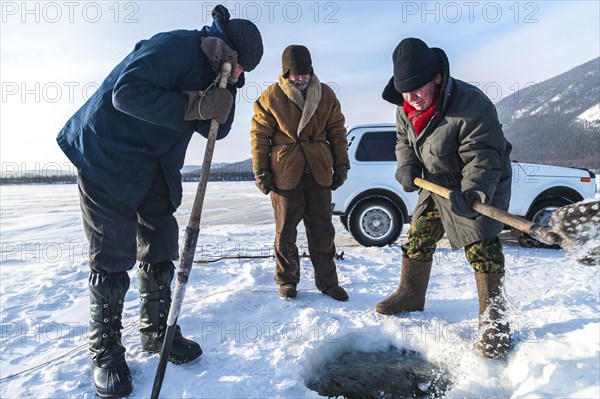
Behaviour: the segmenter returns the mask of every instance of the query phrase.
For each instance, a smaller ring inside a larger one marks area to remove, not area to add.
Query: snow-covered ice
[[[462,251],[452,252],[446,238],[441,241],[436,254],[424,312],[389,317],[375,314],[374,305],[397,287],[401,257],[400,247],[366,248],[358,245],[335,218],[337,252],[344,251],[344,259],[337,262],[341,284],[349,291],[350,301],[341,304],[318,292],[314,286],[314,274],[308,259],[302,259],[302,278],[296,300],[280,300],[273,278],[274,260],[270,258],[243,259],[194,264],[179,321],[185,335],[201,343],[204,353],[201,358],[187,365],[168,365],[161,397],[204,398],[286,398],[319,397],[304,384],[324,363],[349,350],[372,351],[384,350],[390,345],[420,352],[426,359],[447,369],[454,382],[447,398],[477,397],[600,398],[600,269],[579,265],[557,250],[519,248],[508,232],[502,233],[507,265],[506,284],[514,346],[505,361],[480,358],[472,348],[476,338],[478,304],[473,275]],[[76,185],[1,186],[1,294],[0,397],[5,398],[94,398],[87,355],[87,244],[83,233]],[[251,182],[234,183],[209,183],[196,260],[211,260],[223,256],[248,255],[252,256],[271,255],[274,227],[270,199],[259,193]],[[131,397],[149,397],[159,356],[141,352],[137,333],[138,299],[136,274],[133,269],[124,314],[124,340],[135,387]],[[195,183],[184,183],[184,202],[177,214],[182,238],[196,187]],[[308,251],[302,226],[299,235],[299,249]]]

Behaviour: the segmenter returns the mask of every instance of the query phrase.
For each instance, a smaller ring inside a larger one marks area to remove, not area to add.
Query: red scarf
[[[436,89],[436,93],[433,101],[431,106],[424,111],[419,111],[412,107],[408,102],[404,101],[403,106],[404,111],[407,115],[408,119],[412,124],[418,136],[427,125],[430,121],[434,114],[437,108],[440,93],[439,86]]]

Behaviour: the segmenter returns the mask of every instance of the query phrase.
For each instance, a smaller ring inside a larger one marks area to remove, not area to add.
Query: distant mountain
[[[66,164],[60,165],[56,163],[41,164],[37,165],[35,169],[26,169],[22,170],[6,162],[0,172],[0,185],[5,184],[41,184],[64,183],[77,183],[76,169],[72,166],[70,167]]]
[[[596,58],[567,72],[545,81],[525,88],[502,100],[496,104],[500,120],[507,138],[513,145],[512,159],[517,161],[596,169],[600,169],[600,58]]]
[[[232,170],[236,169],[241,170],[249,169],[251,172],[252,166],[252,162],[251,158],[245,160],[231,163],[225,163],[227,162],[219,163],[211,163],[211,171],[226,170]],[[181,170],[181,174],[198,173],[202,170],[202,165],[185,165]]]
[[[0,173],[0,185],[9,184],[35,184],[66,183],[77,183],[77,178],[74,168],[65,172],[59,171],[49,168],[34,170],[19,171],[15,168]],[[254,177],[252,167],[252,159],[245,160],[231,163],[212,163],[209,178],[210,181],[253,181]],[[200,181],[201,169],[201,165],[185,165],[181,171],[183,181]]]
[[[212,163],[210,170],[209,179],[213,181],[235,181],[254,180],[252,168],[252,159],[247,159],[242,161],[231,163]],[[182,173],[183,181],[198,181],[202,170],[201,166],[197,165],[185,165],[181,171]]]
[[[201,171],[201,165],[184,165],[182,169],[181,170],[182,175],[190,174],[191,173],[195,173]]]

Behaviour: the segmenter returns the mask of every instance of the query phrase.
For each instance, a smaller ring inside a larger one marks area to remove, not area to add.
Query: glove
[[[197,91],[185,92],[188,96],[188,102],[185,113],[184,120],[208,120],[216,118],[221,125],[227,120],[233,103],[233,96],[226,88],[216,88],[205,91]]]
[[[230,48],[222,39],[215,37],[204,37],[201,42],[201,49],[206,56],[215,72],[220,72],[222,64],[225,62],[230,62],[232,67],[230,77],[232,80],[238,61],[238,57],[237,52]]]
[[[405,192],[412,192],[416,191],[420,188],[414,184],[415,177],[422,177],[422,169],[420,165],[412,164],[408,164],[410,165],[405,165],[398,168],[395,175],[396,180],[401,184]]]
[[[331,186],[331,190],[334,191],[338,188],[343,185],[343,184],[347,179],[347,173],[349,169],[350,168],[346,165],[339,165],[335,167],[334,166],[333,179]]]
[[[277,189],[275,185],[273,180],[273,176],[271,171],[267,169],[260,169],[254,172],[255,178],[255,183],[257,187],[263,194],[267,195],[270,191],[277,192]]]
[[[466,192],[454,191],[450,192],[451,210],[456,215],[471,219],[475,219],[480,213],[472,209],[473,204],[476,200],[481,201],[480,195],[476,192],[471,190],[464,191]]]

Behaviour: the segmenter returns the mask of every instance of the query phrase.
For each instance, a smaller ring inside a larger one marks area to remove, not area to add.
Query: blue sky
[[[235,121],[230,135],[216,146],[214,161],[239,161],[250,157],[250,122],[253,102],[262,90],[275,81],[280,69],[281,52],[288,44],[304,44],[311,50],[315,72],[323,82],[330,82],[340,99],[347,126],[376,122],[393,122],[395,107],[381,100],[381,92],[392,73],[391,53],[399,41],[406,37],[420,37],[431,46],[443,48],[449,57],[451,73],[455,77],[478,85],[496,102],[524,86],[538,83],[600,56],[600,1],[449,1],[444,2],[402,1],[294,1],[221,2],[229,8],[233,17],[252,19],[262,32],[266,53],[259,67],[247,76],[247,86],[240,91]],[[0,53],[2,92],[0,115],[0,160],[3,169],[68,169],[68,161],[55,143],[55,136],[67,120],[85,101],[108,73],[133,47],[136,42],[158,32],[179,29],[199,29],[210,22],[210,11],[217,2],[175,1],[147,1],[43,2],[1,1]],[[201,164],[205,143],[198,135],[190,144],[185,164]]]

